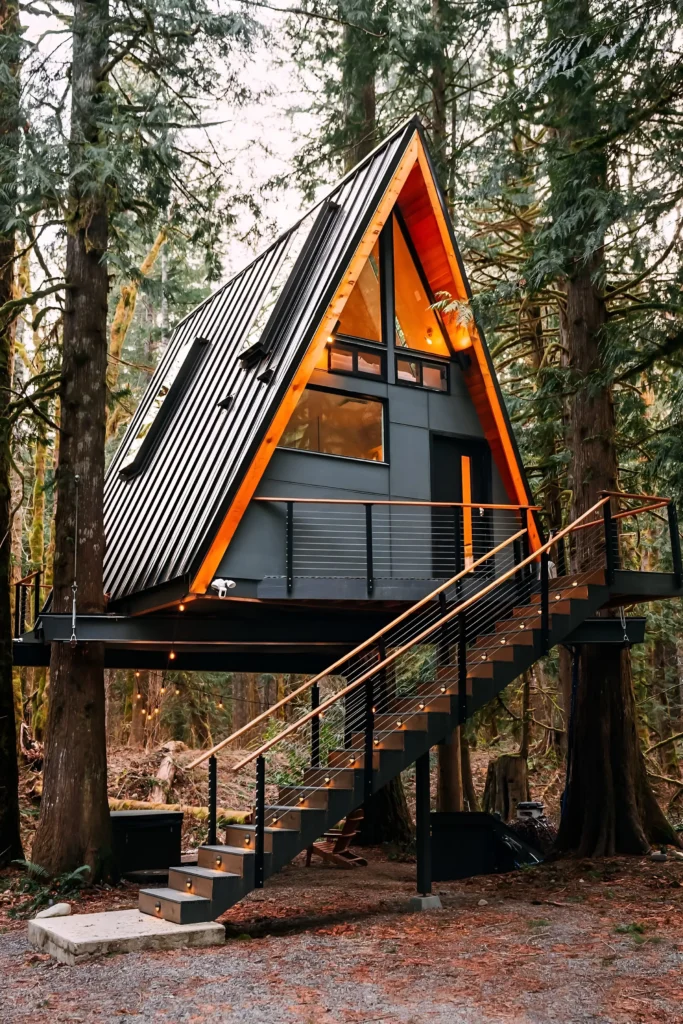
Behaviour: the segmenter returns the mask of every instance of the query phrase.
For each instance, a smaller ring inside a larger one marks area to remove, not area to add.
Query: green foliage
[[[21,860],[13,862],[26,873],[16,878],[8,876],[0,880],[1,890],[12,895],[17,900],[9,909],[9,916],[13,918],[29,918],[40,909],[64,897],[78,898],[78,894],[88,885],[89,867],[85,865],[52,879],[40,866],[29,861]]]

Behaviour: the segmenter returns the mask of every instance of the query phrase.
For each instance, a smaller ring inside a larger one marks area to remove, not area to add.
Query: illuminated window
[[[279,447],[290,448],[380,462],[384,461],[384,427],[383,404],[379,401],[354,395],[348,395],[308,388],[303,393],[282,436]]]
[[[337,330],[342,335],[377,342],[382,342],[379,267],[379,243],[377,242],[370,256],[366,262],[343,310]]]
[[[141,468],[155,438],[159,435],[181,392],[187,383],[208,343],[204,338],[187,339],[182,343],[173,359],[159,381],[155,394],[146,411],[119,467],[122,476],[132,476]]]
[[[329,362],[327,368],[331,372],[380,377],[384,377],[384,355],[380,352],[372,352],[347,345],[335,344],[329,348]]]
[[[450,356],[435,312],[430,308],[431,302],[398,222],[394,220],[393,241],[394,259],[396,333],[396,346],[428,352],[443,356]]]
[[[409,360],[403,357],[397,357],[396,364],[396,374],[398,382],[405,383],[440,391],[448,391],[448,371],[446,365],[424,362],[420,360]]]

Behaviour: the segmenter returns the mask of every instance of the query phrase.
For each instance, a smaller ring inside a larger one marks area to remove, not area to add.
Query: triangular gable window
[[[426,281],[422,272],[417,254],[401,228],[398,218],[394,218],[393,237],[395,294],[396,346],[446,357],[450,355],[437,315],[431,307],[432,301]]]
[[[343,310],[337,331],[339,335],[378,343],[382,343],[380,284],[379,244],[378,241],[365,264]]]

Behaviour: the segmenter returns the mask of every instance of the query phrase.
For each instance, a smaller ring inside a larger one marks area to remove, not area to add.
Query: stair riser
[[[375,750],[403,750],[405,747],[405,739],[407,732],[398,730],[395,732],[376,735],[373,743]],[[357,750],[364,749],[364,743],[365,737],[363,733],[354,733],[351,738],[352,748]]]
[[[338,768],[351,769],[364,769],[364,758],[362,753],[354,752],[353,756],[347,750],[330,751],[329,762],[330,768],[334,769]],[[380,767],[380,750],[375,750],[373,754],[373,768],[378,771]]]
[[[193,924],[213,920],[211,901],[207,899],[189,903],[175,903],[163,897],[157,898],[140,891],[138,905],[141,912],[176,924]]]
[[[326,809],[328,805],[328,790],[316,793],[304,793],[303,788],[293,787],[283,787],[279,790],[278,799],[278,803],[283,805],[290,804],[294,806],[301,804],[301,806],[308,808]]]
[[[354,774],[353,770],[345,771],[337,771],[330,773],[327,768],[309,768],[304,771],[303,781],[305,786],[329,786],[330,789],[340,789],[353,790],[354,786]],[[329,783],[325,780],[329,778]]]
[[[211,901],[212,907],[212,916],[217,916],[239,899],[253,887],[253,872],[251,879],[242,880],[241,878],[227,877],[223,879],[212,879],[195,876],[189,876],[180,868],[169,868],[169,887],[180,891],[189,892],[194,895],[200,896]],[[186,882],[189,878],[192,883],[192,889],[187,889]],[[201,857],[199,866],[211,867],[211,864],[201,864]]]
[[[229,845],[253,851],[255,842],[254,831],[247,833],[235,826],[226,826],[225,831],[225,845]],[[266,832],[264,836],[264,850],[270,854],[273,850],[273,837],[271,833]]]
[[[488,661],[514,661],[514,652],[512,643],[500,644],[495,647],[496,641],[492,641],[490,646],[483,644],[474,648],[472,653],[474,657],[485,654]],[[519,645],[525,645],[523,641]]]
[[[427,714],[438,713],[450,713],[451,709],[451,697],[447,694],[441,695],[440,692],[438,696],[396,698],[391,709],[394,714],[398,717],[405,715],[410,715],[416,712],[423,711]],[[435,689],[430,693],[438,692],[438,686],[434,683]],[[422,709],[420,706],[421,703],[425,705]]]
[[[251,852],[242,855],[222,852],[218,853],[208,849],[200,848],[198,852],[198,866],[217,871],[222,871],[235,874],[249,882],[253,883],[255,854]],[[272,854],[268,853],[266,857],[272,860]]]
[[[394,714],[384,714],[375,716],[374,725],[376,730],[381,731],[388,729],[395,729],[411,731],[422,731],[428,729],[428,717],[426,713],[422,712],[415,712],[405,716]]]

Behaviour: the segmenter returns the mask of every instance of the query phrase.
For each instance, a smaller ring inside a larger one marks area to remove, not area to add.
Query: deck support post
[[[320,718],[317,716],[311,720],[311,767],[315,768],[320,766]],[[320,704],[320,693],[319,686],[316,682],[311,688],[311,710],[317,709]]]
[[[614,576],[617,563],[617,552],[615,549],[616,534],[615,523],[612,516],[611,507],[611,498],[608,498],[603,507],[604,532],[605,548],[606,580],[607,585],[610,586],[614,583]]]
[[[416,781],[416,848],[417,870],[417,891],[419,895],[424,896],[430,895],[432,890],[431,875],[430,797],[430,760],[429,751],[416,759],[415,763]]]
[[[680,588],[683,584],[683,563],[681,551],[681,544],[678,521],[677,510],[675,503],[672,499],[667,506],[668,520],[669,524],[673,571],[677,588]]]
[[[264,885],[265,823],[265,757],[261,755],[257,758],[256,769],[256,792],[255,815],[255,849],[254,872],[254,889],[262,889]]]
[[[209,758],[208,765],[208,845],[215,845],[217,841],[217,760],[214,754]]]

